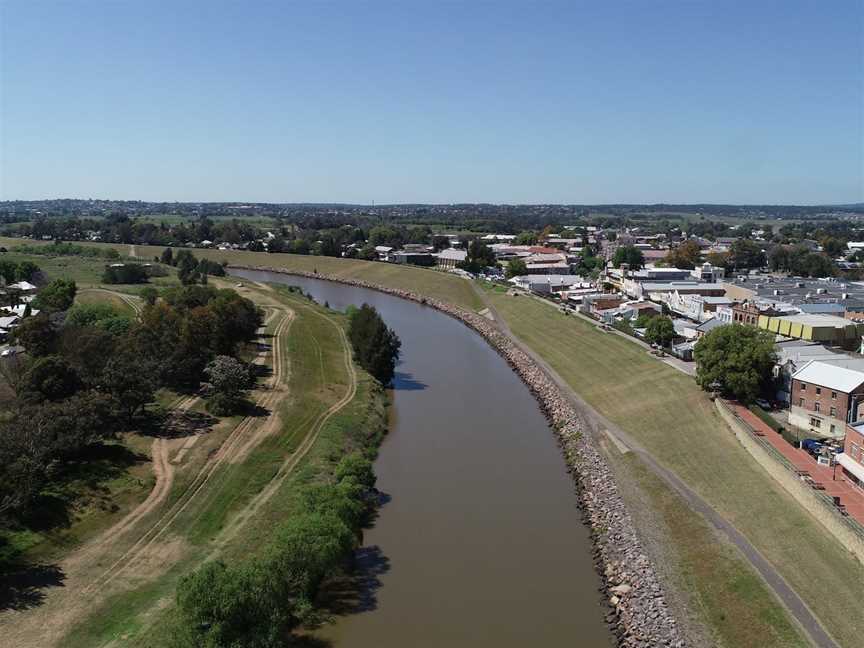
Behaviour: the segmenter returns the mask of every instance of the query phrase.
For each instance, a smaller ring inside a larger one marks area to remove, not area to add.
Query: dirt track
[[[153,469],[157,481],[145,501],[98,537],[78,549],[59,564],[65,576],[65,586],[47,591],[44,603],[36,608],[21,612],[10,611],[0,614],[0,629],[9,645],[24,648],[39,648],[56,645],[69,630],[108,595],[115,594],[143,578],[152,578],[165,570],[186,551],[181,538],[164,537],[176,519],[205,496],[211,478],[220,466],[247,454],[268,434],[275,433],[279,427],[275,404],[284,396],[284,389],[279,388],[286,380],[286,364],[280,350],[293,317],[293,311],[280,303],[268,303],[267,323],[280,316],[270,348],[273,353],[273,373],[263,394],[258,397],[256,404],[272,412],[263,422],[259,417],[247,417],[238,424],[205,463],[172,505],[154,521],[143,521],[153,515],[166,500],[174,484],[176,465],[191,448],[190,440],[158,438],[152,444]],[[176,410],[186,411],[197,402],[198,397],[186,397],[177,403]],[[133,298],[105,290],[120,297],[138,311],[140,307]],[[173,465],[169,455],[178,449]],[[269,350],[262,349],[259,361]],[[320,425],[313,430],[316,437]],[[131,546],[123,545],[133,539]],[[107,568],[103,562],[111,560]]]

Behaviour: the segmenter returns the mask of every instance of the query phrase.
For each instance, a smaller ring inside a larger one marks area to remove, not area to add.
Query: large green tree
[[[38,293],[34,301],[35,307],[42,310],[51,311],[64,311],[70,308],[74,301],[78,289],[74,280],[60,279],[55,279],[41,289]]]
[[[361,308],[351,313],[348,334],[354,352],[354,356],[360,366],[385,385],[391,382],[395,373],[395,367],[399,354],[401,343],[397,335],[387,327],[375,308],[367,304],[363,304]]]
[[[644,255],[639,249],[631,245],[627,245],[618,248],[613,257],[613,262],[614,266],[620,268],[622,264],[627,264],[631,270],[638,270],[644,266]]]
[[[766,261],[765,254],[759,245],[751,240],[741,238],[735,240],[730,247],[730,252],[729,263],[736,269],[744,269],[759,268],[765,265]]]
[[[676,334],[672,320],[668,317],[664,316],[653,316],[647,323],[645,337],[648,342],[658,344],[664,347],[668,346],[674,339]]]
[[[750,326],[738,324],[730,324],[715,328],[698,341],[694,349],[694,356],[697,363],[697,382],[705,390],[717,389],[723,394],[737,399],[743,402],[750,402],[764,393],[770,385],[772,378],[772,370],[776,360],[773,335],[766,331]]]
[[[508,262],[506,270],[506,277],[511,278],[517,276],[528,275],[528,270],[526,264],[522,259],[514,259]]]

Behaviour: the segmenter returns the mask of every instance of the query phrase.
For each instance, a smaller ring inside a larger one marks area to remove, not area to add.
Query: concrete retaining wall
[[[839,513],[828,507],[811,488],[792,472],[754,438],[749,428],[718,398],[714,403],[720,415],[729,426],[739,441],[753,458],[800,504],[823,524],[828,530],[844,547],[855,555],[859,560],[864,561],[864,539],[846,525]]]

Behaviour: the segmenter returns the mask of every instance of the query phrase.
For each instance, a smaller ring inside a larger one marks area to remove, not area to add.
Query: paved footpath
[[[864,525],[864,492],[856,488],[844,478],[841,467],[835,468],[818,464],[812,456],[803,450],[792,446],[770,427],[749,410],[739,404],[728,403],[736,414],[798,469],[807,471],[815,483],[821,485],[828,496],[840,498],[840,502],[846,509],[850,516]]]

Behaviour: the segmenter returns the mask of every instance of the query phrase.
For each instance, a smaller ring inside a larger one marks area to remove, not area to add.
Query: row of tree
[[[176,593],[177,615],[171,648],[242,646],[246,648],[279,648],[289,644],[291,631],[301,624],[315,619],[314,604],[319,589],[326,579],[346,566],[359,542],[361,528],[373,504],[375,478],[370,460],[356,452],[344,457],[337,466],[329,483],[304,485],[299,495],[300,509],[276,527],[272,539],[261,556],[233,565],[220,561],[209,562],[181,580]]]

